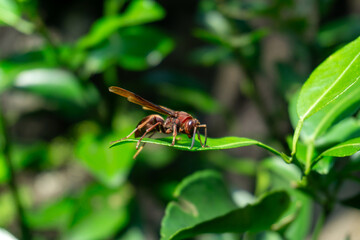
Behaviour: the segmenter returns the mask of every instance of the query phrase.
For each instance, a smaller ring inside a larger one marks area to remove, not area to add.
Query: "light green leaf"
[[[326,132],[333,124],[342,119],[353,114],[353,113],[359,109],[360,105],[360,87],[357,87],[356,89],[340,96],[336,100],[332,102],[316,113],[304,121],[301,135],[305,143],[310,140],[310,141],[314,142],[317,138]]]
[[[293,139],[292,156],[296,153],[296,145],[305,120],[332,102],[338,101],[339,97],[343,96],[351,95],[354,91],[358,91],[360,87],[360,38],[358,38],[330,56],[319,66],[315,69],[303,86],[301,90],[297,104],[297,111],[299,118]],[[307,166],[309,165],[309,159],[307,159]]]
[[[92,133],[86,133],[77,141],[75,154],[88,170],[90,172],[100,181],[108,187],[117,187],[124,183],[131,168],[134,162],[133,155],[135,152],[135,148],[128,145],[119,146],[121,147],[114,149],[108,149],[108,143],[118,136],[114,135],[102,137]]]
[[[178,139],[173,147],[180,150],[191,151],[201,151],[218,150],[235,148],[248,146],[252,145],[256,145],[265,149],[281,157],[287,162],[288,158],[284,153],[279,152],[271,147],[258,141],[252,139],[236,137],[211,138],[207,138],[207,147],[201,147],[201,144],[196,140],[194,146],[191,150],[190,148],[192,139],[183,136],[179,139]],[[146,138],[142,140],[142,143],[147,143],[158,144],[166,146],[171,146],[172,142],[172,137],[166,137],[168,138],[154,139]],[[117,147],[129,142],[137,142],[139,139],[129,138],[124,140],[113,143],[110,147]],[[205,136],[202,136],[203,141]]]
[[[342,157],[349,156],[354,154],[358,151],[360,150],[360,136],[359,138],[355,138],[347,141],[343,143],[337,145],[327,150],[320,155],[322,156],[327,156]]]
[[[270,193],[257,201],[256,203],[239,208],[237,208],[230,196],[220,175],[212,171],[202,171],[189,176],[180,183],[175,193],[177,201],[172,202],[167,206],[165,216],[162,221],[161,234],[161,239],[164,240],[186,239],[204,233],[216,233],[235,232],[242,233],[247,231],[256,232],[269,229],[274,222],[278,219],[287,208],[290,202],[287,193],[282,191]],[[266,215],[262,214],[264,212],[268,213]]]
[[[51,69],[42,68],[38,69],[26,70],[17,75],[14,84],[16,88],[32,93],[46,99],[58,109],[67,114],[68,117],[75,118],[82,115],[90,101],[95,101],[98,97],[97,92],[95,92],[93,88],[86,89],[82,86],[77,78],[70,72],[59,69]]]
[[[19,31],[26,34],[31,34],[34,30],[35,28],[33,24],[21,18],[21,11],[19,7],[17,2],[14,0],[0,0],[0,24],[2,23],[11,26],[15,28]]]
[[[318,138],[315,142],[316,146],[323,146],[327,145],[340,143],[352,138],[359,137],[360,137],[360,120],[359,120],[355,118],[347,118],[335,125],[331,128],[323,135]]]
[[[120,15],[110,16],[104,17],[95,22],[92,27],[89,33],[85,36],[79,40],[78,45],[81,48],[88,48],[93,46],[101,42],[107,38],[115,32],[120,28],[130,26],[138,25],[162,19],[165,15],[165,11],[156,1],[150,0],[132,0],[127,8],[124,13]]]
[[[304,120],[312,115],[336,99],[343,94],[348,94],[356,90],[360,87],[360,80],[359,82],[360,74],[360,38],[358,38],[330,56],[320,65],[315,69],[301,89],[297,107],[297,110],[300,120]]]

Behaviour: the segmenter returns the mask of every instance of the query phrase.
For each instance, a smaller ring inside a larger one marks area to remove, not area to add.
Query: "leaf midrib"
[[[329,91],[333,89],[336,84],[340,81],[343,76],[348,70],[355,61],[360,55],[360,52],[359,52],[350,63],[339,76],[330,86],[314,103],[308,110],[305,114],[300,117],[300,118],[302,121],[306,119],[306,118],[309,114],[318,104],[326,95]],[[356,80],[345,89],[332,100],[334,100],[335,99],[346,91],[353,85],[358,81],[359,77]]]

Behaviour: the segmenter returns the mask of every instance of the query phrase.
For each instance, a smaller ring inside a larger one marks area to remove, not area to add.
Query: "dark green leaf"
[[[329,47],[346,42],[350,41],[360,35],[360,26],[359,24],[360,20],[359,16],[353,15],[355,16],[344,17],[346,18],[337,19],[321,27],[317,37],[317,40],[320,45],[324,47]]]
[[[274,222],[278,219],[287,208],[290,202],[288,195],[284,192],[274,192],[267,195],[260,199],[255,203],[238,209],[233,202],[219,174],[211,171],[203,171],[194,174],[183,180],[178,187],[175,193],[178,202],[171,202],[167,207],[165,216],[162,222],[161,235],[161,240],[174,239],[184,239],[204,233],[214,233],[235,232],[242,233],[247,231],[256,232],[269,229]],[[265,210],[266,215],[262,214]]]
[[[119,29],[123,27],[138,25],[143,24],[161,19],[165,16],[165,12],[161,6],[157,2],[150,0],[133,0],[127,8],[124,13],[120,15],[103,17],[99,21],[95,22],[90,31],[89,34],[80,39],[77,45],[81,48],[88,48],[93,46],[101,42],[117,31]]]
[[[121,230],[125,226],[129,219],[128,213],[126,207],[132,195],[131,189],[127,186],[120,187],[113,190],[107,189],[100,185],[93,184],[87,187],[83,193],[79,196],[77,208],[72,220],[62,239],[73,239],[75,240],[80,239],[84,240],[101,239],[109,239],[113,237],[117,231]]]
[[[144,27],[133,27],[124,29],[119,33],[119,42],[118,61],[120,65],[124,68],[134,70],[141,70],[158,65],[174,48],[174,41],[169,37],[161,31],[154,28]]]

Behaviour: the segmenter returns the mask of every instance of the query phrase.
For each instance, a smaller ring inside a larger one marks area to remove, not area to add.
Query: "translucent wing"
[[[154,104],[147,100],[141,97],[134,93],[119,87],[114,86],[110,86],[112,87],[109,87],[109,91],[124,97],[128,99],[128,101],[139,105],[143,107],[143,109],[148,110],[154,111],[161,114],[172,116],[174,116],[174,111],[168,108],[164,107]]]

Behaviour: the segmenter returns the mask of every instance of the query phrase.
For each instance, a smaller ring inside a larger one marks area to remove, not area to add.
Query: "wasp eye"
[[[192,120],[190,120],[187,122],[187,126],[190,128],[194,126],[193,125],[196,123]]]

